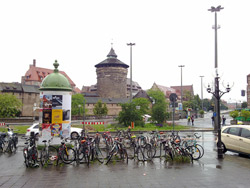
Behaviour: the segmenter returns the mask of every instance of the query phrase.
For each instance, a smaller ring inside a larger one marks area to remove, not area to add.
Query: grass
[[[106,125],[86,125],[85,127],[88,131],[89,132],[103,132],[107,131],[114,132],[118,130],[127,130],[128,127],[127,127],[120,125],[113,125],[110,124]],[[137,126],[135,125],[134,129],[130,129],[133,131],[150,131],[154,130],[163,131],[169,131],[173,130],[173,126],[170,124],[163,124],[163,126],[161,127],[154,124],[146,124],[143,126]],[[13,126],[10,126],[10,128],[13,128],[15,134],[16,133],[21,134],[25,134],[27,129],[27,128],[31,127],[28,125],[17,125]],[[180,125],[175,125],[175,129],[176,131],[181,130],[189,129],[189,127]],[[1,127],[0,128],[0,132],[7,132],[7,128]],[[83,127],[83,125],[72,125],[72,127],[84,128]]]
[[[110,125],[88,125],[84,127],[89,131],[87,132],[100,132],[111,131],[111,132],[119,130],[127,130],[128,127],[125,127],[121,125],[114,125],[108,124]],[[154,130],[163,131],[169,131],[173,130],[173,126],[169,124],[163,124],[163,126],[161,127],[154,124],[146,124],[143,126],[137,126],[135,125],[134,129],[130,129],[133,131],[150,131]],[[184,130],[189,129],[189,127],[180,125],[175,125],[175,130]],[[72,127],[75,127],[82,128],[82,125],[72,125]]]
[[[21,134],[25,134],[27,130],[28,127],[29,129],[30,125],[26,125],[28,126],[24,125],[19,126],[21,125],[17,126],[10,126],[10,128],[12,128],[15,134],[16,133]],[[7,132],[7,128],[1,127],[0,128],[0,132]]]

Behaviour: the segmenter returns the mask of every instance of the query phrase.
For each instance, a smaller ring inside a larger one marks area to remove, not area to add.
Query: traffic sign
[[[177,97],[176,93],[171,93],[169,97],[170,101],[172,102],[176,102],[177,101]]]

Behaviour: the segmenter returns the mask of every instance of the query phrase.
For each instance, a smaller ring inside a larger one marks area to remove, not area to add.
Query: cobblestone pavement
[[[205,153],[203,158],[193,163],[176,163],[166,162],[157,158],[150,162],[139,162],[130,159],[128,164],[117,162],[113,162],[107,165],[101,164],[97,162],[90,164],[89,169],[86,164],[75,165],[77,164],[66,165],[58,167],[54,166],[49,166],[45,168],[40,167],[36,168],[26,168],[23,162],[22,147],[20,146],[17,152],[11,155],[7,154],[0,154],[0,188],[7,188],[11,187],[16,188],[35,188],[44,187],[48,188],[53,187],[82,187],[86,188],[91,187],[109,188],[116,187],[163,187],[192,187],[196,188],[205,187],[212,188],[216,187],[237,188],[249,187],[250,181],[250,158],[241,156],[230,152],[226,153],[223,160],[218,160],[215,145],[215,136],[210,132],[203,132],[199,143],[205,147]]]

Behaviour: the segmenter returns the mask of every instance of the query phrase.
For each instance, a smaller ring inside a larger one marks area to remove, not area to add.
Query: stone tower
[[[117,56],[112,47],[111,49],[108,55],[107,54],[107,59],[103,61],[96,65],[95,64],[97,76],[97,93],[100,97],[105,98],[127,98],[126,94],[127,92],[127,78],[128,68],[129,66],[117,59]]]

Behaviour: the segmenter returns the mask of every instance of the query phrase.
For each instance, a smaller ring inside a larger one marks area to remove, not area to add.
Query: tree
[[[136,125],[140,123],[140,124],[144,124],[143,122],[143,118],[140,111],[136,109],[136,104],[132,101],[131,103],[127,103],[121,104],[122,110],[119,114],[117,120],[121,123],[126,126],[128,126],[132,123],[130,122],[135,122],[135,126]]]
[[[243,102],[241,106],[243,108],[247,108],[247,102]]]
[[[134,100],[133,98],[133,102],[136,106],[140,106],[140,110],[139,108],[138,110],[141,115],[148,114],[149,112],[149,107],[150,101],[148,99],[144,98],[135,98]]]
[[[159,90],[153,90],[151,89],[147,92],[149,96],[153,98],[154,102],[154,103],[152,107],[152,120],[157,122],[158,123],[163,123],[169,117],[169,113],[167,113],[167,106],[168,106],[166,101],[164,93]]]
[[[83,110],[84,100],[85,100],[83,95],[81,94],[75,94],[73,95],[72,96],[72,101],[71,110],[72,108],[71,114],[74,115],[83,115]],[[86,114],[86,110],[85,108],[85,112]]]
[[[0,117],[3,118],[8,118],[15,117],[19,115],[20,115],[21,111],[22,103],[17,97],[11,94],[0,94]]]
[[[102,115],[103,116],[107,115],[108,111],[106,104],[105,102],[103,105],[101,100],[97,100],[99,101],[94,105],[94,110],[93,108],[94,115],[98,117],[99,119]]]

